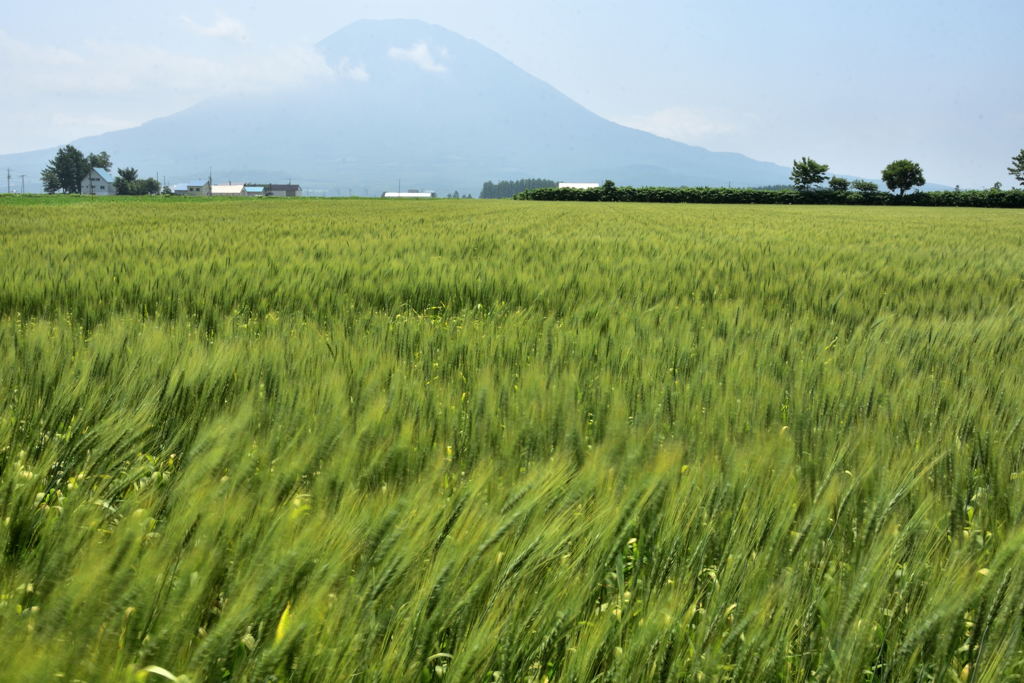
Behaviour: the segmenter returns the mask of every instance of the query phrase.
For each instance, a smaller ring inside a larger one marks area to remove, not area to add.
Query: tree
[[[108,152],[103,151],[98,154],[89,154],[86,159],[89,168],[101,168],[107,171],[111,171],[112,164]]]
[[[50,194],[57,192],[72,193],[80,193],[82,181],[90,170],[87,159],[80,150],[71,145],[60,147],[54,158],[49,161],[41,176],[45,191]]]
[[[808,189],[812,186],[824,182],[829,165],[821,164],[807,157],[802,157],[800,161],[794,160],[790,179],[797,188],[802,191]]]
[[[136,194],[133,190],[132,184],[136,182],[138,177],[138,170],[132,167],[118,168],[118,174],[114,182],[117,194],[122,195]]]
[[[48,167],[42,171],[41,178],[43,185],[44,192],[48,194],[53,194],[61,190],[58,176],[55,170]]]
[[[915,186],[921,186],[926,182],[921,167],[916,163],[906,159],[892,161],[882,172],[882,179],[891,192],[899,189],[899,196],[903,196],[905,192]]]
[[[1019,153],[1011,159],[1011,166],[1007,169],[1010,175],[1016,179],[1024,187],[1024,149],[1021,149]]]
[[[829,179],[829,186],[831,190],[838,192],[845,192],[849,190],[850,185],[850,181],[845,178],[834,176]]]
[[[532,178],[502,181],[496,183],[489,181],[484,182],[479,198],[484,199],[489,199],[510,198],[523,191],[540,188],[552,188],[557,186],[556,182],[548,179]]]
[[[155,178],[151,177],[137,181],[139,190],[138,194],[145,194],[150,195],[159,194],[161,187],[159,181]]]
[[[876,183],[870,181],[859,179],[861,180],[854,180],[851,185],[853,189],[865,194],[869,194],[878,191],[879,187]]]
[[[118,169],[118,176],[114,182],[115,188],[118,195],[133,195],[156,194],[160,192],[160,183],[154,178],[139,179],[137,169],[131,167]]]

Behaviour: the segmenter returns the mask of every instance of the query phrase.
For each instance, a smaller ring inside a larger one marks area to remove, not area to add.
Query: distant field
[[[4,681],[265,680],[336,681],[1021,680],[1024,664],[1024,212],[1013,210],[437,201],[221,200],[0,199],[0,648]]]

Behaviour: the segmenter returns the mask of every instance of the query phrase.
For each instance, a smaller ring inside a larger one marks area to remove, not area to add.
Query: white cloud
[[[244,42],[247,38],[247,31],[241,22],[220,14],[213,24],[208,26],[199,23],[187,16],[183,16],[182,20],[191,32],[201,36],[215,38],[224,38]]]
[[[713,115],[698,109],[682,106],[676,106],[659,110],[649,114],[631,116],[617,119],[621,124],[675,140],[689,143],[705,141],[736,132],[740,126],[720,114]]]
[[[250,43],[225,43],[206,55],[184,53],[141,44],[88,41],[71,48],[25,42],[11,37],[0,29],[0,64],[4,64],[3,83],[6,128],[0,129],[0,153],[38,148],[80,137],[137,125],[156,117],[171,114],[212,96],[252,92],[265,92],[322,81],[327,82],[340,76],[313,47],[288,46],[260,47]],[[358,66],[349,65],[346,77],[357,80],[363,76]]]
[[[369,81],[370,76],[362,64],[357,65],[352,63],[348,57],[342,57],[335,70],[338,75],[343,79],[361,82]]]
[[[299,85],[313,80],[329,78],[335,73],[312,47],[280,47],[263,50],[243,48],[214,57],[180,54],[146,45],[87,42],[78,52],[47,46],[33,46],[12,40],[0,31],[0,63],[7,65],[5,86],[11,95],[24,97],[40,94],[95,96],[130,95],[146,96],[170,92],[201,98],[208,95],[272,90],[280,87]]]
[[[395,47],[390,48],[388,52],[388,56],[395,60],[411,62],[423,70],[431,72],[443,72],[447,70],[447,67],[437,62],[431,53],[429,46],[424,42],[420,42],[407,49]],[[447,50],[442,47],[441,56],[447,55]]]
[[[81,56],[67,49],[48,46],[34,46],[30,44],[13,38],[0,28],[0,61],[8,65],[17,64],[29,61],[49,67],[65,67],[81,65],[84,61]]]

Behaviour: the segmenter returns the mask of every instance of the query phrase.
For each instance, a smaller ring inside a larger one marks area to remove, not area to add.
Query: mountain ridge
[[[315,45],[332,74],[314,83],[271,92],[217,97],[134,127],[72,141],[85,152],[108,150],[116,165],[133,165],[147,174],[159,172],[169,183],[197,180],[212,172],[215,181],[281,182],[292,178],[313,193],[374,195],[401,185],[444,192],[477,193],[484,181],[521,177],[550,177],[562,180],[613,180],[620,184],[671,185],[767,185],[788,182],[789,169],[734,153],[714,152],[616,124],[597,115],[487,47],[441,27],[414,20],[360,20],[328,36]],[[0,163],[41,170],[56,148],[0,156]]]

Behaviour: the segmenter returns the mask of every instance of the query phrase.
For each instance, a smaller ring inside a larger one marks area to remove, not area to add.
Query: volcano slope
[[[415,20],[359,21],[329,36],[315,47],[323,67],[311,78],[299,78],[293,87],[221,96],[133,128],[74,141],[85,152],[107,151],[116,162],[166,177],[169,182],[194,182],[212,173],[216,182],[298,182],[308,190],[338,194],[367,193],[377,195],[400,184],[444,193],[477,194],[484,181],[531,177],[602,181],[608,177],[621,184],[734,186],[788,184],[789,169],[736,154],[713,152],[618,125],[598,116],[484,46],[437,26]],[[23,170],[33,182],[56,150],[51,149],[0,157],[0,164]]]

